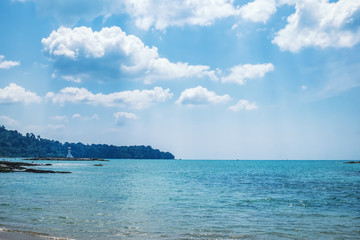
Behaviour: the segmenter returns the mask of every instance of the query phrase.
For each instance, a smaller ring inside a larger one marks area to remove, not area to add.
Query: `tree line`
[[[168,152],[163,152],[157,149],[154,149],[150,146],[118,146],[103,144],[91,144],[91,145],[80,143],[67,143],[69,142],[62,143],[58,141],[41,138],[40,136],[36,136],[32,133],[27,133],[25,136],[15,130],[7,130],[4,126],[0,126],[0,157],[66,157],[68,147],[71,147],[72,155],[77,158],[96,158],[119,159],[174,159],[174,155]]]

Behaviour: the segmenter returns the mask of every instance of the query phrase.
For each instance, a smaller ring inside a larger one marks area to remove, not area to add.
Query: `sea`
[[[104,166],[94,166],[97,162],[50,162],[39,161],[34,163],[52,163],[53,165],[39,168],[60,171],[71,171],[71,174],[7,173],[0,173],[0,228],[11,231],[36,233],[56,239],[74,239],[78,240],[97,239],[127,239],[131,240],[150,239],[202,239],[356,239],[360,239],[360,164],[346,164],[342,161],[257,161],[199,160],[112,160],[100,163]]]

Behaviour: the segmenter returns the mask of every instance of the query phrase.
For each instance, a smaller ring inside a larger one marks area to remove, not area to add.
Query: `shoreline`
[[[72,172],[60,171],[44,170],[31,168],[28,167],[48,166],[52,166],[52,164],[38,164],[30,163],[18,162],[4,161],[0,161],[0,173],[7,173],[22,172],[41,173],[65,173],[67,174]]]
[[[37,157],[33,158],[25,158],[22,160],[35,161],[110,161],[108,160],[107,160],[99,158],[74,158],[56,157]]]
[[[75,240],[73,239],[72,239],[57,237],[48,236],[48,235],[35,232],[27,231],[25,231],[11,230],[0,227],[0,240],[44,240],[48,239],[53,240]]]

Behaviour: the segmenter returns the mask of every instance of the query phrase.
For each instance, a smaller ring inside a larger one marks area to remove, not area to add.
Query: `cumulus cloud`
[[[198,86],[198,87],[187,89],[182,92],[179,98],[176,102],[176,104],[190,106],[202,106],[212,104],[223,103],[228,101],[231,99],[229,95],[226,94],[221,96],[216,94],[216,93],[205,88],[201,86]]]
[[[250,102],[247,100],[240,100],[234,105],[229,107],[229,110],[236,112],[243,110],[250,111],[250,110],[254,110],[258,109],[258,107],[255,102]]]
[[[254,22],[261,22],[266,23],[271,16],[275,13],[277,9],[276,6],[276,1],[274,0],[255,0],[255,1],[247,3],[246,5],[242,6],[239,10],[239,14],[243,19]]]
[[[6,87],[2,89],[0,87],[0,103],[24,103],[26,104],[35,102],[36,103],[41,102],[42,99],[35,93],[30,91],[26,91],[23,87],[19,86],[14,83],[10,83],[9,86]]]
[[[5,59],[5,56],[1,55],[0,56],[0,69],[8,69],[12,67],[14,67],[20,65],[20,62],[16,61],[7,61],[3,60]]]
[[[227,75],[222,77],[221,80],[224,83],[236,83],[240,85],[244,85],[245,84],[247,79],[261,78],[264,77],[267,72],[269,72],[274,71],[274,67],[272,63],[267,63],[265,64],[258,64],[254,65],[250,64],[238,65],[230,69],[230,73]]]
[[[354,18],[360,18],[360,1],[339,0],[339,1],[330,3],[326,0],[319,1],[315,0],[297,1],[288,1],[289,4],[295,4],[296,12],[287,18],[287,23],[286,27],[278,32],[272,42],[280,47],[281,50],[288,50],[292,52],[297,52],[306,47],[318,47],[322,48],[333,47],[351,47],[360,42],[360,28],[358,24],[353,24]]]
[[[3,125],[9,127],[15,127],[19,126],[19,121],[16,120],[5,115],[0,115],[0,125]]]
[[[127,121],[131,120],[135,120],[139,118],[133,113],[123,112],[116,112],[118,113],[114,113],[113,115],[115,118],[115,123],[118,125],[124,125]]]
[[[192,77],[200,78],[206,76],[212,79],[216,79],[215,71],[209,71],[210,67],[201,65],[192,65],[182,62],[172,63],[168,59],[160,57],[157,47],[148,47],[137,37],[133,35],[128,35],[116,26],[109,28],[104,28],[97,32],[87,27],[78,27],[73,29],[64,27],[52,32],[49,37],[42,39],[43,49],[50,57],[54,62],[54,66],[66,80],[80,82],[82,78],[74,77],[83,74],[96,74],[97,71],[101,75],[111,75],[111,77],[118,77],[120,73],[140,76],[148,83],[152,82],[158,79],[174,79]]]
[[[69,103],[81,103],[93,105],[100,105],[108,107],[129,107],[139,109],[148,108],[153,102],[163,102],[173,97],[173,95],[170,91],[170,89],[165,89],[165,90],[160,87],[155,87],[151,90],[138,90],[117,92],[108,94],[104,94],[100,93],[95,94],[84,88],[69,87],[62,89],[57,93],[52,92],[48,92],[45,97],[48,101],[62,105]]]
[[[165,0],[126,0],[125,2],[126,10],[135,20],[137,27],[146,30],[153,26],[157,29],[163,30],[169,26],[199,25],[203,26],[210,25],[217,19],[225,18],[237,14],[237,7],[234,6],[232,0],[192,0],[188,1],[176,0],[171,1]]]

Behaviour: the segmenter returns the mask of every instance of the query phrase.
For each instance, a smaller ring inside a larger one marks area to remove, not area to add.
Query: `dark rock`
[[[34,160],[41,161],[43,160],[48,161],[110,161],[108,160],[97,158],[73,158],[55,157],[35,157],[37,158],[33,158],[23,159],[25,160],[36,161]]]
[[[92,166],[104,166],[101,164],[95,164]]]
[[[25,167],[38,166],[51,166],[51,164],[38,164],[19,162],[14,162],[4,161],[0,161],[0,173],[19,172],[23,172],[42,173],[72,173],[70,172],[55,171],[47,170],[43,170],[37,169],[27,168]]]
[[[33,169],[29,169],[29,168],[25,170],[25,172],[40,173],[71,173],[71,172],[55,171],[47,170]]]

